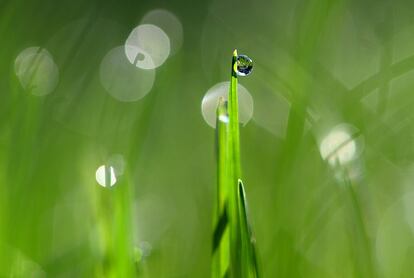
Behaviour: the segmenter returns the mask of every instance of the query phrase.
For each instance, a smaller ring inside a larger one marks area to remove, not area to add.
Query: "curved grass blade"
[[[246,196],[243,184],[240,179],[238,182],[238,196],[239,206],[240,226],[242,247],[241,252],[241,256],[244,263],[242,264],[244,277],[255,278],[259,277],[259,273],[256,252],[255,248],[256,240],[252,230],[248,215],[248,209]]]

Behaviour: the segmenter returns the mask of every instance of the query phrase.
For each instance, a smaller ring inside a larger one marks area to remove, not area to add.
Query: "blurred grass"
[[[261,94],[272,94],[285,99],[289,105],[286,136],[276,136],[255,119],[241,129],[241,156],[246,194],[249,198],[250,214],[260,246],[259,253],[264,277],[410,277],[412,272],[413,246],[412,180],[414,176],[413,119],[413,3],[408,1],[211,1],[139,2],[81,1],[0,1],[0,34],[3,39],[0,51],[0,199],[0,276],[27,277],[27,273],[60,277],[83,277],[128,275],[134,266],[133,250],[140,241],[148,241],[154,246],[140,273],[142,277],[209,277],[213,202],[215,191],[214,132],[203,122],[199,109],[202,96],[213,84],[227,79],[228,71],[227,57],[229,49],[239,48],[255,61],[254,75],[242,81],[257,101]],[[139,102],[124,104],[112,99],[99,84],[98,71],[101,58],[112,48],[120,44],[148,10],[161,7],[170,10],[180,18],[184,27],[184,42],[182,50],[158,69],[153,91]],[[362,176],[348,187],[335,177],[335,172],[321,159],[317,138],[342,121],[359,128],[365,141],[365,147],[359,159]],[[33,97],[22,89],[13,71],[14,60],[21,50],[36,45],[45,47],[53,55],[60,70],[60,81],[56,91],[44,98]],[[95,171],[113,152],[124,155],[127,170],[113,189],[101,188],[94,179]],[[79,19],[87,19],[88,24],[75,28],[73,36],[55,36],[66,26]],[[254,110],[273,112],[274,104],[256,105]],[[283,117],[274,117],[274,122],[279,123]]]

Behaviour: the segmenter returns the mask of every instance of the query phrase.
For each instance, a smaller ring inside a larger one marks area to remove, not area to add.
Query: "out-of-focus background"
[[[256,234],[260,269],[263,277],[412,277],[414,254],[414,1],[303,0],[283,1],[246,0],[166,1],[98,1],[4,0],[0,5],[0,277],[209,277],[213,212],[216,189],[214,122],[211,118],[218,95],[225,95],[233,48],[253,59],[255,68],[250,76],[240,79],[242,169],[252,224]]]

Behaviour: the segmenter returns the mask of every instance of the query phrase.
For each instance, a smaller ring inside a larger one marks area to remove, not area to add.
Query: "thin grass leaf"
[[[256,252],[255,248],[256,240],[252,230],[248,215],[248,208],[246,196],[242,180],[239,180],[238,185],[238,190],[239,194],[238,196],[239,204],[240,226],[242,247],[241,251],[243,264],[242,263],[244,277],[254,278],[259,277],[259,273]]]
[[[232,60],[230,89],[229,90],[229,98],[228,111],[229,117],[230,135],[229,137],[231,153],[232,161],[231,165],[233,171],[232,175],[235,180],[233,181],[237,182],[239,176],[241,176],[240,157],[239,125],[238,104],[238,95],[237,88],[238,84],[237,71],[237,57],[238,55],[237,50],[234,50]]]
[[[216,127],[217,145],[217,203],[215,219],[215,225],[213,237],[213,258],[212,277],[258,277],[257,272],[257,265],[254,247],[251,242],[251,231],[248,225],[245,202],[244,189],[240,190],[240,179],[241,175],[240,156],[239,125],[238,112],[237,71],[237,49],[233,53],[231,68],[231,79],[228,100],[227,104],[223,98],[219,100],[217,111],[217,123]]]
[[[215,225],[213,237],[212,256],[213,256],[212,277],[224,277],[229,274],[230,264],[230,244],[228,214],[228,207],[229,192],[227,170],[226,166],[227,164],[227,145],[228,125],[227,102],[221,97],[218,104],[216,127],[217,165],[217,204],[215,217],[214,221]]]
[[[227,146],[227,160],[226,160],[228,187],[230,192],[228,209],[229,213],[230,233],[230,249],[231,267],[230,269],[231,277],[242,277],[242,264],[240,251],[241,245],[241,238],[239,226],[238,192],[237,183],[241,174],[240,159],[239,136],[238,104],[238,94],[237,90],[238,80],[236,71],[237,55],[238,55],[237,50],[234,50],[232,59],[231,70],[231,77],[228,101],[228,110],[229,124]]]

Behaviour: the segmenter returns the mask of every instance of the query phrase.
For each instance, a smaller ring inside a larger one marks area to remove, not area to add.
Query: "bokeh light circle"
[[[130,34],[125,43],[125,54],[131,64],[133,64],[142,69],[153,69],[162,65],[168,57],[170,53],[170,40],[166,33],[160,28],[151,24],[142,24],[133,29]],[[140,60],[140,56],[144,58]],[[151,63],[147,62],[151,59]]]
[[[24,89],[34,95],[39,96],[43,96],[49,94],[56,88],[59,78],[59,71],[58,67],[55,63],[51,54],[46,49],[38,47],[29,47],[22,51],[15,60],[14,67],[15,73]]]
[[[218,102],[220,97],[222,97],[226,100],[228,100],[228,94],[230,86],[230,82],[220,82],[209,89],[203,98],[201,105],[201,109],[202,115],[207,124],[214,128],[216,127],[216,113]],[[251,95],[246,88],[242,85],[238,83],[238,93],[239,115],[239,122],[243,124],[247,124],[253,115],[253,99]]]
[[[110,187],[114,186],[117,180],[114,168],[112,166],[102,165],[97,170],[95,175],[97,183],[102,186],[105,187]]]
[[[355,159],[359,154],[362,148],[361,140],[362,140],[358,130],[354,127],[350,125],[346,124],[342,124],[337,126],[330,130],[326,136],[322,139],[319,147],[322,158],[328,162],[332,166],[343,165],[348,163]]]
[[[171,54],[172,55],[176,54],[180,49],[183,43],[183,28],[182,24],[175,14],[169,11],[162,9],[156,9],[152,10],[145,14],[141,21],[141,24],[151,24],[160,27],[168,36],[170,40]]]
[[[149,93],[153,86],[155,79],[155,70],[145,70],[138,68],[130,63],[125,56],[124,47],[120,46],[109,51],[103,59],[100,66],[100,78],[103,86],[109,94],[119,101],[128,102],[137,101]]]

